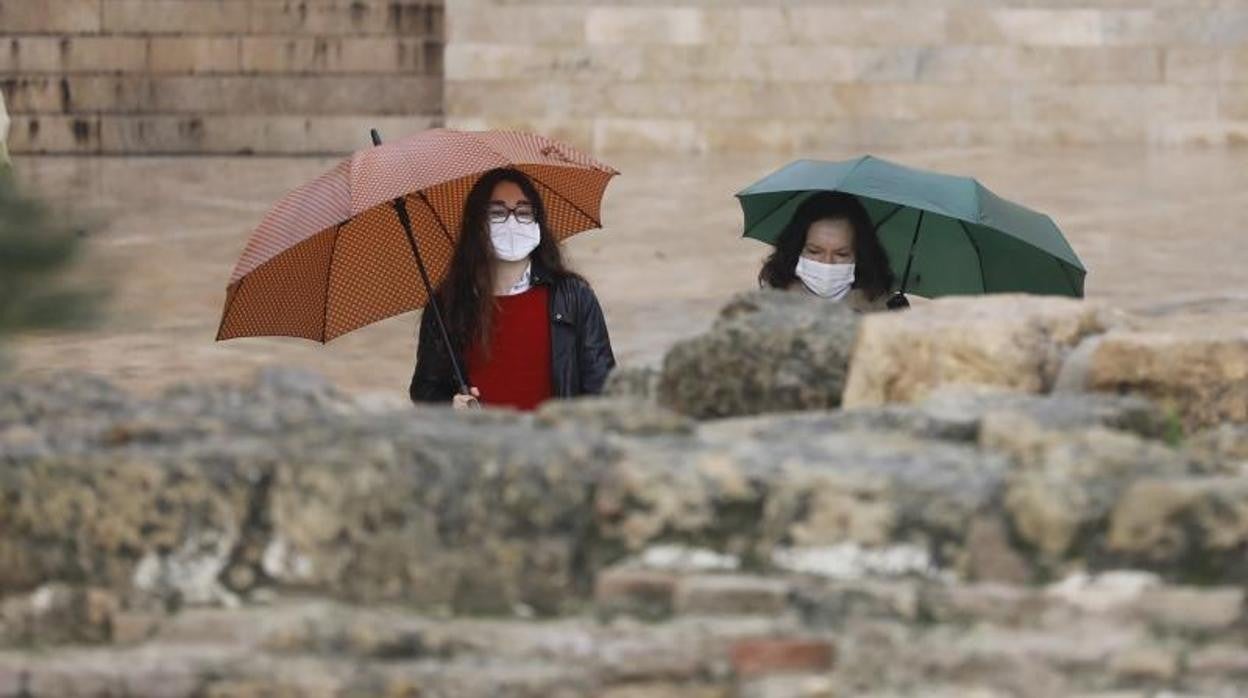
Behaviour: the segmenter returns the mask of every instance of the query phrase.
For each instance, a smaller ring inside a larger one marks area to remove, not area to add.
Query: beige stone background
[[[369,125],[395,136],[435,125],[534,128],[592,150],[624,172],[607,191],[603,229],[569,241],[568,254],[599,290],[622,363],[656,363],[670,343],[703,329],[726,298],[751,286],[765,247],[741,238],[734,192],[794,157],[851,158],[869,152],[915,165],[978,177],[998,193],[1053,215],[1089,269],[1088,297],[1126,307],[1181,302],[1212,296],[1233,307],[1248,296],[1248,92],[1248,0],[910,0],[795,2],[772,0],[599,0],[400,0],[0,0],[0,83],[15,121],[10,141],[20,179],[86,221],[89,241],[83,272],[111,279],[110,313],[89,332],[19,337],[10,348],[21,375],[90,368],[133,388],[150,389],[190,377],[242,377],[258,366],[277,363],[321,370],[348,388],[401,398],[411,369],[416,318],[408,314],[353,333],[326,346],[282,338],[212,342],[230,269],[249,232],[275,198],[331,165],[328,155],[363,145]]]
[[[629,0],[455,0],[447,4],[446,109],[451,123],[475,126],[520,125],[555,132],[595,148],[690,152],[863,146],[908,147],[1143,144],[1216,145],[1248,143],[1248,3],[1236,0],[689,0],[658,3]]]
[[[135,155],[181,153],[283,154],[340,153],[360,146],[372,124],[394,133],[420,129],[440,122],[442,97],[443,8],[441,0],[0,0],[0,80],[13,120],[10,148],[18,153]]]

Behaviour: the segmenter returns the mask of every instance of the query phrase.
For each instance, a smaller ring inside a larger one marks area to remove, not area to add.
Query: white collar
[[[527,291],[532,287],[532,265],[530,261],[522,274],[515,284],[514,284],[506,291],[502,293],[497,293],[498,296],[511,296],[518,295]]]

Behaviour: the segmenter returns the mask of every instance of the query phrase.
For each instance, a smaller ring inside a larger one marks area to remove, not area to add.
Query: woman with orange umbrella
[[[440,402],[450,400],[460,409],[479,399],[490,405],[531,409],[550,397],[569,397],[600,392],[614,361],[606,324],[597,299],[588,283],[565,266],[559,245],[550,233],[542,200],[531,180],[516,169],[497,169],[480,178],[466,198],[458,244],[447,279],[438,293],[439,304],[445,309],[451,350],[458,352],[471,386],[469,395],[456,394],[456,377],[446,343],[438,341],[436,320],[431,313],[422,318],[418,357],[409,392],[413,401]]]
[[[374,147],[358,151],[316,179],[292,191],[268,212],[248,241],[228,285],[218,340],[249,336],[294,336],[325,342],[360,327],[400,313],[424,308],[416,371],[409,390],[412,399],[470,405],[478,401],[529,409],[547,397],[567,397],[598,392],[614,362],[598,302],[586,282],[564,267],[557,244],[571,235],[600,227],[601,196],[616,170],[558,141],[524,132],[469,132],[435,128],[383,146],[374,131]]]

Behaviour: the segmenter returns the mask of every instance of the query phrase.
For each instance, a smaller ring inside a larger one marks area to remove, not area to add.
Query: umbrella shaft
[[[405,198],[399,197],[394,200],[393,204],[404,230],[418,267],[419,273],[428,296],[428,307],[433,311],[436,323],[440,331],[444,345],[449,357],[461,394],[470,394],[468,386],[456,355],[456,350],[451,340],[418,246],[406,206]]]
[[[918,218],[909,249],[909,253],[899,293],[904,294],[907,290],[911,270],[915,255],[916,248],[925,212],[924,210],[920,209]]]
[[[407,209],[405,197],[401,196],[393,200],[393,205],[403,227],[418,268],[428,299],[427,305],[433,312],[459,388],[460,394],[469,395],[470,391],[456,355],[456,349],[451,340],[418,246]],[[374,146],[380,146],[382,142],[378,129],[370,129],[370,136]]]

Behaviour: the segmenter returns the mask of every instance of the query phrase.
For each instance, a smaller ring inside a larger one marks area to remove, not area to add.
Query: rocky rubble
[[[820,304],[800,295],[773,290],[764,290],[740,296],[722,309],[710,332],[675,345],[665,357],[657,388],[658,400],[679,412],[700,418],[727,417],[788,410],[823,409],[840,406],[859,316],[842,305]]]
[[[1050,349],[1031,355],[1032,378],[1018,384],[990,380],[1017,368],[1019,339],[990,341],[983,323],[971,386],[954,367],[971,345],[930,343],[922,364],[948,368],[934,381],[903,367],[908,392],[837,410],[830,387],[854,381],[873,321],[805,308],[793,320],[788,298],[735,301],[705,342],[676,349],[661,375],[618,379],[614,397],[550,403],[532,415],[362,404],[310,374],[269,370],[249,385],[186,385],[143,400],[83,374],[0,386],[0,696],[147,695],[696,696],[957,695],[1148,695],[1165,690],[1201,695],[1247,695],[1248,424],[1209,422],[1145,391],[1053,392],[1076,345],[1120,320],[1075,304],[1039,302],[1038,319],[1010,324]],[[814,329],[828,328],[830,340],[806,344],[820,359],[769,366],[763,359]],[[699,421],[717,394],[750,415]],[[879,335],[915,343],[900,314]],[[746,369],[731,371],[734,347],[742,348]],[[687,415],[654,403],[677,400]],[[1003,355],[1010,369],[983,367]]]

